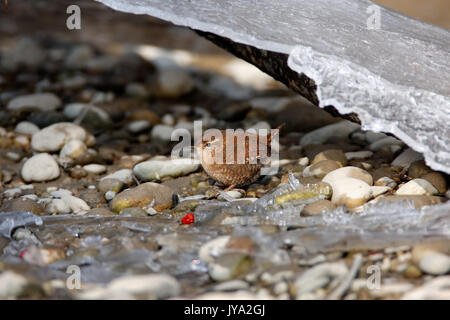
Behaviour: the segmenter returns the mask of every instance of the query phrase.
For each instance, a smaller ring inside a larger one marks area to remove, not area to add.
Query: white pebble
[[[436,275],[442,275],[450,272],[450,256],[440,253],[431,253],[426,255],[421,260],[419,266],[422,271],[429,274]]]
[[[372,175],[371,175],[366,171],[362,169],[357,167],[348,166],[346,167],[340,168],[332,171],[325,176],[322,180],[324,182],[331,184],[336,181],[338,181],[342,178],[351,178],[358,179],[368,184],[368,185],[372,185],[373,184],[373,180]]]
[[[90,164],[83,166],[83,169],[88,172],[90,173],[97,174],[101,174],[105,172],[107,168],[106,167],[106,166],[99,164]]]
[[[95,140],[91,135],[87,133],[85,129],[75,124],[66,122],[61,123],[57,123],[43,129],[36,133],[32,136],[31,145],[33,149],[37,151],[52,152],[58,151],[68,142],[72,140],[78,140],[82,141],[88,145],[92,145]]]
[[[32,135],[40,130],[38,126],[37,127],[34,123],[26,121],[21,121],[23,122],[18,123],[15,129],[15,132],[21,134]]]
[[[105,199],[108,201],[112,200],[115,197],[116,193],[117,192],[111,191],[107,191],[105,194]]]
[[[129,185],[133,183],[133,171],[130,169],[122,169],[103,177],[99,180],[110,179],[116,179],[122,182],[127,185]]]
[[[437,189],[429,182],[427,180],[418,178],[419,179],[414,179],[401,186],[397,191],[396,194],[401,195],[435,195],[439,193]]]
[[[369,200],[372,196],[372,189],[368,184],[363,181],[357,179],[351,178],[341,178],[336,180],[328,182],[332,186],[333,192],[331,201],[338,205],[345,205],[350,208],[354,208],[359,206],[363,204]]]
[[[169,176],[174,177],[182,176],[195,171],[199,168],[199,162],[186,158],[178,158],[180,159],[158,160],[151,160],[140,163],[135,166],[133,170],[136,176],[140,179],[146,181],[160,180],[161,178]]]
[[[57,163],[53,157],[47,153],[42,153],[34,156],[26,161],[22,168],[21,173],[23,179],[28,182],[35,181],[37,182],[48,181],[55,179],[60,176],[60,171]]]

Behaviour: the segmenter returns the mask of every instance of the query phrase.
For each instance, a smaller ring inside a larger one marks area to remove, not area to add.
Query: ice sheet
[[[138,14],[147,14],[187,27],[216,34],[261,49],[289,54],[289,67],[312,78],[318,86],[317,94],[321,107],[332,105],[342,114],[353,112],[358,113],[364,129],[394,133],[415,150],[423,153],[428,164],[435,169],[450,173],[450,32],[421,22],[376,5],[368,0],[315,1],[299,0],[269,1],[231,0],[220,1],[200,0],[97,0],[117,10]],[[380,8],[380,30],[371,30],[374,14]]]

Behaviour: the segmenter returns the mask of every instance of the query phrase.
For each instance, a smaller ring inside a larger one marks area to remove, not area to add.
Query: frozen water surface
[[[198,30],[209,32],[261,49],[289,54],[288,64],[293,70],[305,74],[317,83],[317,94],[321,107],[332,105],[342,114],[354,112],[358,114],[364,128],[369,130],[393,133],[417,151],[424,153],[427,163],[435,169],[450,173],[450,79],[450,32],[418,21],[374,4],[368,0],[343,0],[338,2],[323,0],[246,1],[240,0],[213,1],[208,0],[97,0],[117,10],[138,14],[147,14]],[[380,27],[377,31],[367,27],[371,25],[374,8],[380,8]]]

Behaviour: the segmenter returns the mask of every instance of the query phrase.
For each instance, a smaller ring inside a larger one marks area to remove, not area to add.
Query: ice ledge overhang
[[[264,0],[253,1],[239,0],[97,0],[116,10],[137,14],[146,14],[197,30],[212,33],[239,43],[265,50],[289,55],[288,64],[291,69],[304,74],[316,83],[320,107],[332,105],[342,114],[357,113],[364,129],[392,133],[416,150],[424,154],[426,162],[433,168],[450,174],[450,32],[405,16],[377,5],[368,0],[343,0],[339,1],[315,0],[286,0],[282,1]]]

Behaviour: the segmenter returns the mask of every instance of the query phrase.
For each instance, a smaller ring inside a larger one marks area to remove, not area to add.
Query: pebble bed
[[[450,299],[449,188],[449,176],[428,168],[422,156],[393,136],[363,131],[359,125],[333,117],[278,85],[261,89],[240,84],[216,72],[178,65],[174,62],[147,61],[132,52],[117,56],[107,54],[89,45],[23,38],[10,50],[0,54],[0,299],[32,298],[37,299],[165,299],[170,298],[217,299]],[[194,121],[202,120],[203,128],[274,128],[283,123],[287,125],[280,131],[278,171],[272,176],[264,176],[249,186],[224,192],[206,174],[197,160],[170,158],[175,143],[170,137],[179,128],[194,134]],[[400,220],[407,211],[412,217],[429,215],[435,229],[429,227],[431,222]],[[345,219],[352,225],[363,221],[358,232],[344,232]],[[74,277],[79,272],[79,283]]]

